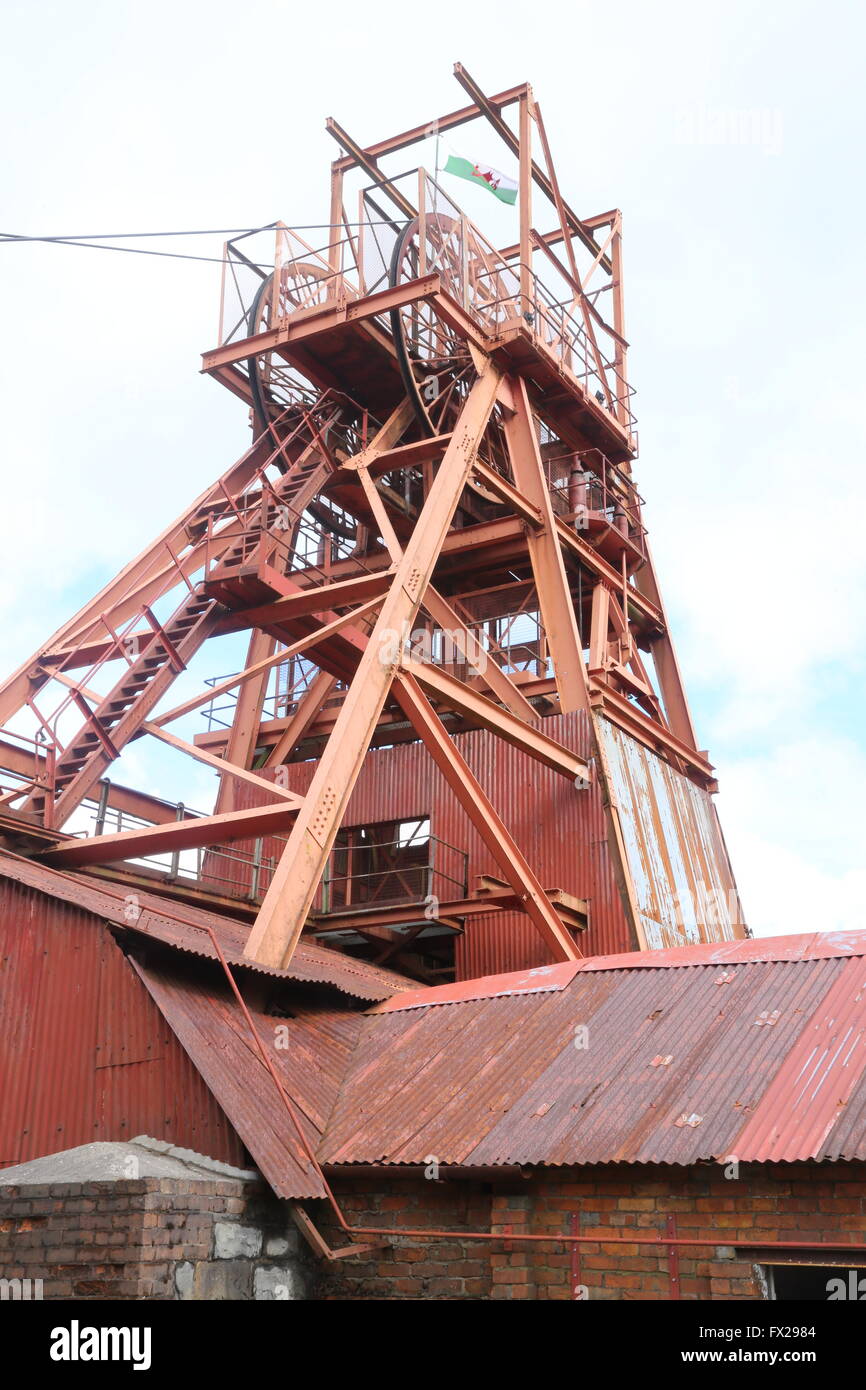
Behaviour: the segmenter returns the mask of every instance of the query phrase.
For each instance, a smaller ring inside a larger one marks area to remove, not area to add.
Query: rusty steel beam
[[[356,469],[356,475],[360,482],[373,517],[379,529],[379,534],[394,566],[398,565],[403,553],[401,542],[393,525],[383,498],[365,465]]]
[[[299,343],[347,323],[370,320],[395,308],[431,298],[439,292],[440,280],[437,274],[430,275],[341,305],[332,301],[309,310],[299,312],[273,328],[209,351],[202,355],[202,371],[206,373],[215,371],[263,352],[279,350]]]
[[[529,724],[493,702],[439,667],[403,657],[400,671],[412,677],[425,692],[556,772],[582,787],[589,786],[590,770],[587,761],[541,731],[537,724]]]
[[[401,191],[382,174],[376,159],[368,155],[364,149],[332,118],[326,120],[326,130],[344,149],[358,167],[364,170],[375,184],[389,196],[406,218],[411,219],[417,216],[417,210]]]
[[[545,632],[554,664],[554,672],[562,710],[589,709],[587,680],[574,606],[569,589],[552,502],[547,485],[526,386],[523,378],[509,378],[511,414],[506,417],[504,428],[510,460],[517,488],[537,508],[544,519],[544,527],[527,533],[527,543]]]
[[[344,628],[372,612],[377,606],[377,600],[371,600],[352,611],[340,616],[305,637],[278,651],[273,655],[248,667],[243,671],[232,676],[150,721],[154,725],[162,727],[210,702],[263,672],[283,663],[295,656],[309,650]]]
[[[406,444],[396,444],[386,449],[377,450],[373,453],[369,450],[345,464],[348,469],[366,466],[374,479],[382,473],[415,467],[430,460],[441,458],[451,438],[450,434],[426,437]]]
[[[537,716],[534,708],[508,674],[502,670],[494,656],[484,648],[459,614],[431,584],[427,588],[422,605],[441,630],[449,632],[454,643],[491,692],[508,709],[519,718],[533,719]]]
[[[413,676],[403,671],[394,682],[394,694],[475,829],[499,864],[509,885],[520,900],[520,905],[533,922],[555,960],[574,960],[581,956],[549,901],[541,884],[463,756],[458,750]]]
[[[670,633],[651,554],[647,543],[646,547],[647,563],[637,575],[635,582],[643,597],[649,600],[660,612],[664,626],[663,632],[652,644],[652,653],[666,714],[672,731],[677,738],[694,752],[698,752],[698,742],[674,645]]]
[[[393,570],[385,570],[315,587],[299,590],[264,605],[239,610],[228,620],[222,621],[221,632],[228,632],[249,627],[262,627],[266,625],[278,625],[298,617],[324,613],[340,607],[359,603],[371,598],[377,598],[385,593],[393,577]]]
[[[298,703],[298,707],[267,757],[265,765],[269,767],[284,764],[320,713],[323,706],[333,691],[336,684],[336,678],[327,671],[320,671]]]
[[[409,425],[415,418],[412,403],[408,397],[404,397],[385,422],[361,452],[344,463],[343,467],[350,470],[364,467],[371,468],[382,456],[386,455],[396,447]]]
[[[377,160],[384,156],[401,150],[430,137],[431,132],[451,130],[478,118],[482,114],[474,102],[469,106],[463,107],[395,136],[365,147],[364,153],[371,159]],[[512,105],[525,93],[526,87],[525,82],[488,98],[491,105],[499,109]],[[350,156],[343,156],[332,164],[333,169],[343,172],[355,166],[356,161]]]
[[[252,762],[257,744],[259,727],[261,722],[269,677],[268,670],[262,668],[262,664],[274,654],[276,639],[269,633],[255,629],[250,637],[245,667],[259,667],[257,675],[242,684],[239,689],[225,753],[225,762],[237,768],[247,769]],[[238,791],[237,776],[222,776],[214,809],[219,813],[229,811],[236,805]],[[164,736],[164,731],[154,723],[151,731],[158,737]]]
[[[541,529],[545,523],[541,509],[532,503],[510,482],[481,460],[476,459],[472,472],[486,490],[492,493],[533,528]]]
[[[392,904],[367,908],[350,908],[315,916],[316,936],[359,928],[393,929],[409,922],[417,921],[419,913],[419,904]],[[433,921],[440,922],[524,910],[523,898],[508,886],[498,887],[464,898],[439,901]],[[583,919],[578,929],[586,929],[587,903],[562,894],[560,890],[545,888],[544,893],[558,915],[566,915],[572,920]]]
[[[274,794],[297,804],[297,796],[250,771],[245,764],[233,762],[227,757],[217,757],[201,748],[189,743],[155,724],[145,723],[142,727],[143,732],[149,734],[178,751],[182,752],[216,771],[225,779],[232,778],[254,786],[270,795]],[[254,731],[257,735],[258,723]]]
[[[515,516],[475,524],[450,532],[442,546],[442,558],[464,565],[467,569],[488,567],[487,548],[502,547],[510,563],[526,552],[523,520]],[[612,588],[621,587],[621,574],[593,548],[591,544],[557,517],[555,529],[561,543],[594,576],[605,579]],[[663,615],[648,596],[631,588],[628,595],[629,607],[640,620],[656,634],[664,631]],[[330,575],[335,580],[357,573],[357,562],[349,559],[334,563]],[[306,587],[322,581],[313,569],[293,571],[292,579],[300,586]],[[389,556],[384,552],[370,556],[367,561],[371,569],[386,569],[391,563]]]
[[[286,829],[303,805],[303,799],[292,794],[291,798],[261,807],[206,817],[200,817],[81,840],[64,840],[38,856],[49,864],[70,867],[109,863],[130,859],[275,834]]]
[[[486,97],[479,86],[460,63],[455,63],[454,76],[515,156],[520,158],[522,143],[502,118],[494,102]],[[595,256],[600,249],[591,232],[577,215],[568,205],[563,203],[563,214],[567,220],[570,232],[580,240]],[[557,203],[557,191],[551,179],[533,160],[531,166],[531,178],[545,193],[553,204]],[[602,263],[606,271],[610,272],[611,264],[605,257]],[[526,101],[528,95],[524,92],[521,99]]]
[[[252,960],[280,966],[290,959],[307,919],[324,867],[389,690],[396,667],[400,634],[416,615],[492,412],[501,374],[490,362],[472,387],[423,508],[379,612],[379,616],[345,698],[331,736],[319,762],[305,802],[277,868],[244,952]]]

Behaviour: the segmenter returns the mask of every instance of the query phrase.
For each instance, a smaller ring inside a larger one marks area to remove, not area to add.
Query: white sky
[[[757,934],[863,925],[866,746],[862,715],[866,616],[862,389],[864,28],[859,5],[840,3],[571,3],[566,6],[366,3],[305,7],[271,1],[36,4],[6,0],[0,86],[5,145],[2,231],[46,235],[325,221],[331,142],[322,125],[332,114],[364,144],[464,103],[450,67],[459,58],[489,92],[529,78],[541,104],[563,188],[580,213],[624,209],[628,330],[642,446],[637,477],[701,739],[720,769],[719,808],[749,919]],[[245,410],[218,385],[197,375],[200,352],[215,344],[220,267],[41,245],[0,247],[3,516],[0,579],[0,669],[12,669],[246,447]],[[496,231],[510,213],[465,184],[458,195],[471,216]],[[464,150],[514,172],[486,135]],[[206,798],[212,785],[203,770],[187,799]],[[217,239],[170,248],[220,254]]]

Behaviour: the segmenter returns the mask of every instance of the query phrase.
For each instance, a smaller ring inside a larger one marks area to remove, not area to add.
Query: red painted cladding
[[[0,882],[0,1167],[96,1140],[126,1140],[144,1133],[242,1167],[248,1161],[241,1141],[103,923],[91,913],[6,879]]]
[[[456,735],[455,741],[543,884],[589,900],[589,928],[578,940],[584,954],[600,955],[634,950],[610,863],[600,786],[595,779],[589,791],[579,791],[563,778],[485,730]],[[367,824],[430,814],[432,834],[468,852],[469,887],[480,873],[502,877],[502,870],[479,838],[422,745],[416,742],[368,752],[348,807],[345,824]],[[471,919],[457,945],[457,979],[522,970],[552,960],[528,918],[522,913],[503,913]],[[579,712],[543,720],[543,731],[587,759],[593,755],[585,716]],[[288,789],[304,794],[317,766],[310,762],[288,765]],[[250,786],[242,786],[240,806],[263,804],[268,798]],[[278,857],[283,844],[272,839],[265,842],[264,854]]]

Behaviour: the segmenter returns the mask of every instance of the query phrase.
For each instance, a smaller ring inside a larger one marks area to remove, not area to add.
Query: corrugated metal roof
[[[580,960],[431,987],[407,989],[371,1007],[370,1014],[445,1005],[511,994],[565,989],[577,972],[592,972],[622,969],[665,969],[697,965],[818,959],[840,956],[866,956],[866,930],[803,934],[772,938],[705,943],[673,948],[584,958]]]
[[[790,937],[778,947],[782,959],[749,959],[744,941],[741,960],[687,964],[678,957],[667,970],[658,952],[654,969],[644,969],[643,957],[625,957],[628,963],[580,962],[570,983],[551,992],[450,1000],[448,1007],[377,1010],[367,1017],[318,1156],[325,1163],[421,1164],[429,1160],[483,1167],[507,1164],[671,1163],[684,1165],[733,1156],[746,1161],[866,1158],[866,1128],[861,1122],[866,1104],[866,933],[850,934],[836,948],[802,940],[795,960]]]
[[[583,960],[547,971],[525,971],[426,990],[415,988],[363,1016],[345,1004],[293,1004],[289,1020],[258,1012],[253,1015],[265,1041],[284,1027],[287,1046],[272,1053],[321,1163],[423,1164],[431,1160],[472,1167],[619,1163],[689,1164],[735,1156],[744,1162],[866,1158],[866,931],[714,944]],[[135,967],[190,1059],[276,1192],[285,1197],[322,1196],[322,1186],[224,981],[200,976],[190,959],[168,957]],[[123,925],[116,890],[7,855],[0,864],[6,876]],[[192,929],[198,921],[213,921],[229,958],[238,959],[244,928],[186,906],[169,918],[160,899],[139,894],[145,910],[135,929],[171,942],[192,957],[208,954]],[[341,969],[364,976],[369,966],[308,946],[293,978],[334,983]],[[125,1030],[105,1016],[106,1066],[147,1053],[146,1030]],[[369,999],[373,982],[349,981],[345,992]],[[383,970],[389,989],[406,981]]]
[[[440,986],[404,990],[370,1009],[370,1013],[388,1012],[397,1009],[428,1008],[435,1005],[466,1002],[470,1000],[500,997],[508,995],[538,993],[560,990],[570,983],[579,967],[579,962],[571,961],[499,975],[485,976],[474,980],[454,982]]]
[[[116,925],[154,937],[179,950],[214,960],[214,949],[204,927],[212,928],[228,962],[264,974],[305,983],[329,986],[352,997],[367,1002],[383,1000],[413,983],[395,972],[359,961],[331,949],[301,941],[287,970],[273,970],[252,963],[242,955],[249,929],[239,922],[186,903],[173,902],[136,888],[133,894],[120,883],[104,883],[79,873],[60,871],[8,852],[0,852],[0,876],[29,886],[50,897],[73,903]],[[134,896],[136,916],[130,921],[129,898]]]
[[[262,1061],[242,1013],[225,986],[217,988],[197,979],[179,978],[170,967],[132,963],[179,1040],[219,1102],[275,1193],[280,1197],[296,1199],[326,1196],[324,1185],[304,1151],[297,1129],[271,1076]],[[312,1010],[299,1007],[289,1019],[249,1009],[264,1044],[272,1047],[272,1059],[295,1109],[308,1144],[314,1153],[363,1021],[362,1016],[349,1010]]]
[[[688,946],[588,958],[577,963],[580,970],[589,971],[622,968],[666,968],[690,965],[809,960],[837,957],[866,955],[866,930],[821,932],[713,943],[704,943]]]

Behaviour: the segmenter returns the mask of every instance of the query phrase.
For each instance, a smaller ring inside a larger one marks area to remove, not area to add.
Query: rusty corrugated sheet
[[[611,799],[619,814],[628,863],[647,948],[659,949],[703,941],[740,938],[744,935],[742,910],[712,797],[634,738],[600,715],[597,724],[608,767]]]
[[[279,1197],[296,1199],[326,1196],[321,1179],[305,1153],[303,1143],[272,1078],[263,1063],[241,1011],[225,987],[217,987],[192,978],[180,978],[172,967],[135,964],[135,968],[183,1047],[232,1121],[264,1176]],[[362,1016],[347,1010],[311,1011],[298,1008],[291,1019],[249,1010],[291,1099],[308,1145],[315,1152],[351,1051],[362,1025]]]
[[[818,1010],[805,1027],[767,1091],[757,1112],[748,1119],[736,1142],[744,1151],[761,1153],[766,1159],[782,1161],[797,1158],[804,1131],[813,1134],[815,1144],[832,1145],[828,1157],[840,1157],[848,1143],[862,1139],[863,1131],[855,1135],[845,1125],[841,1134],[834,1133],[863,1074],[866,1051],[866,959],[859,957],[846,961]]]
[[[81,907],[38,892],[22,883],[0,879],[0,1167],[96,1140],[125,1140],[143,1132],[242,1167],[246,1161],[243,1145],[220,1107],[142,987],[103,921]]]
[[[772,961],[745,960],[667,968],[589,967],[581,962],[566,988],[541,994],[514,994],[368,1015],[323,1141],[319,1157],[326,1163],[420,1164],[430,1160],[483,1167],[510,1164],[670,1163],[683,1165],[735,1156],[744,1161],[866,1158],[866,1127],[854,1122],[866,1109],[866,1017],[863,964],[866,934],[854,959],[850,937],[835,953]]]
[[[726,942],[704,943],[661,950],[635,952],[588,958],[579,962],[577,967],[582,971],[605,970],[618,968],[641,969],[667,968],[690,965],[809,960],[837,957],[866,955],[866,930],[852,930],[793,934],[768,938],[752,938]]]
[[[570,983],[580,966],[580,962],[572,961],[545,966],[535,967],[529,970],[404,991],[372,1007],[367,1013],[382,1013],[400,1009],[428,1008],[433,1004],[439,1005],[518,994],[533,994],[563,989]]]
[[[640,1163],[690,1164],[736,1156],[742,1161],[866,1159],[866,932],[716,945],[581,961],[538,976],[526,973],[463,985],[409,993],[407,1007],[361,1015],[346,1002],[324,1007],[299,1002],[288,1019],[255,1011],[256,1022],[266,1044],[282,1028],[287,1046],[271,1053],[301,1114],[304,1133],[324,1163],[423,1164],[431,1159],[468,1166]],[[202,971],[194,952],[134,965],[161,1012],[157,1013],[101,919],[74,904],[8,879],[0,881],[0,923],[3,929],[3,1119],[0,1158],[6,1164],[94,1138],[116,1138],[144,1130],[235,1163],[243,1162],[242,1140],[280,1196],[321,1196],[321,1184],[224,981]]]
[[[370,1008],[371,1014],[430,1007],[519,993],[538,992],[565,988],[578,972],[607,971],[617,969],[667,969],[687,966],[820,959],[842,956],[866,956],[866,930],[851,930],[715,943],[706,943],[662,950],[623,953],[585,958],[575,961],[518,972],[435,986],[406,990]]]
[[[214,960],[215,952],[205,928],[212,928],[228,962],[264,974],[311,984],[326,985],[363,1001],[379,1001],[406,987],[406,978],[392,971],[372,965],[306,941],[299,943],[288,970],[273,970],[250,962],[242,953],[250,929],[240,923],[186,903],[168,902],[155,894],[134,890],[135,916],[129,913],[129,891],[120,883],[102,883],[79,873],[59,871],[16,855],[0,852],[0,878],[25,884],[48,897],[75,904],[115,924],[157,938],[182,951]]]

